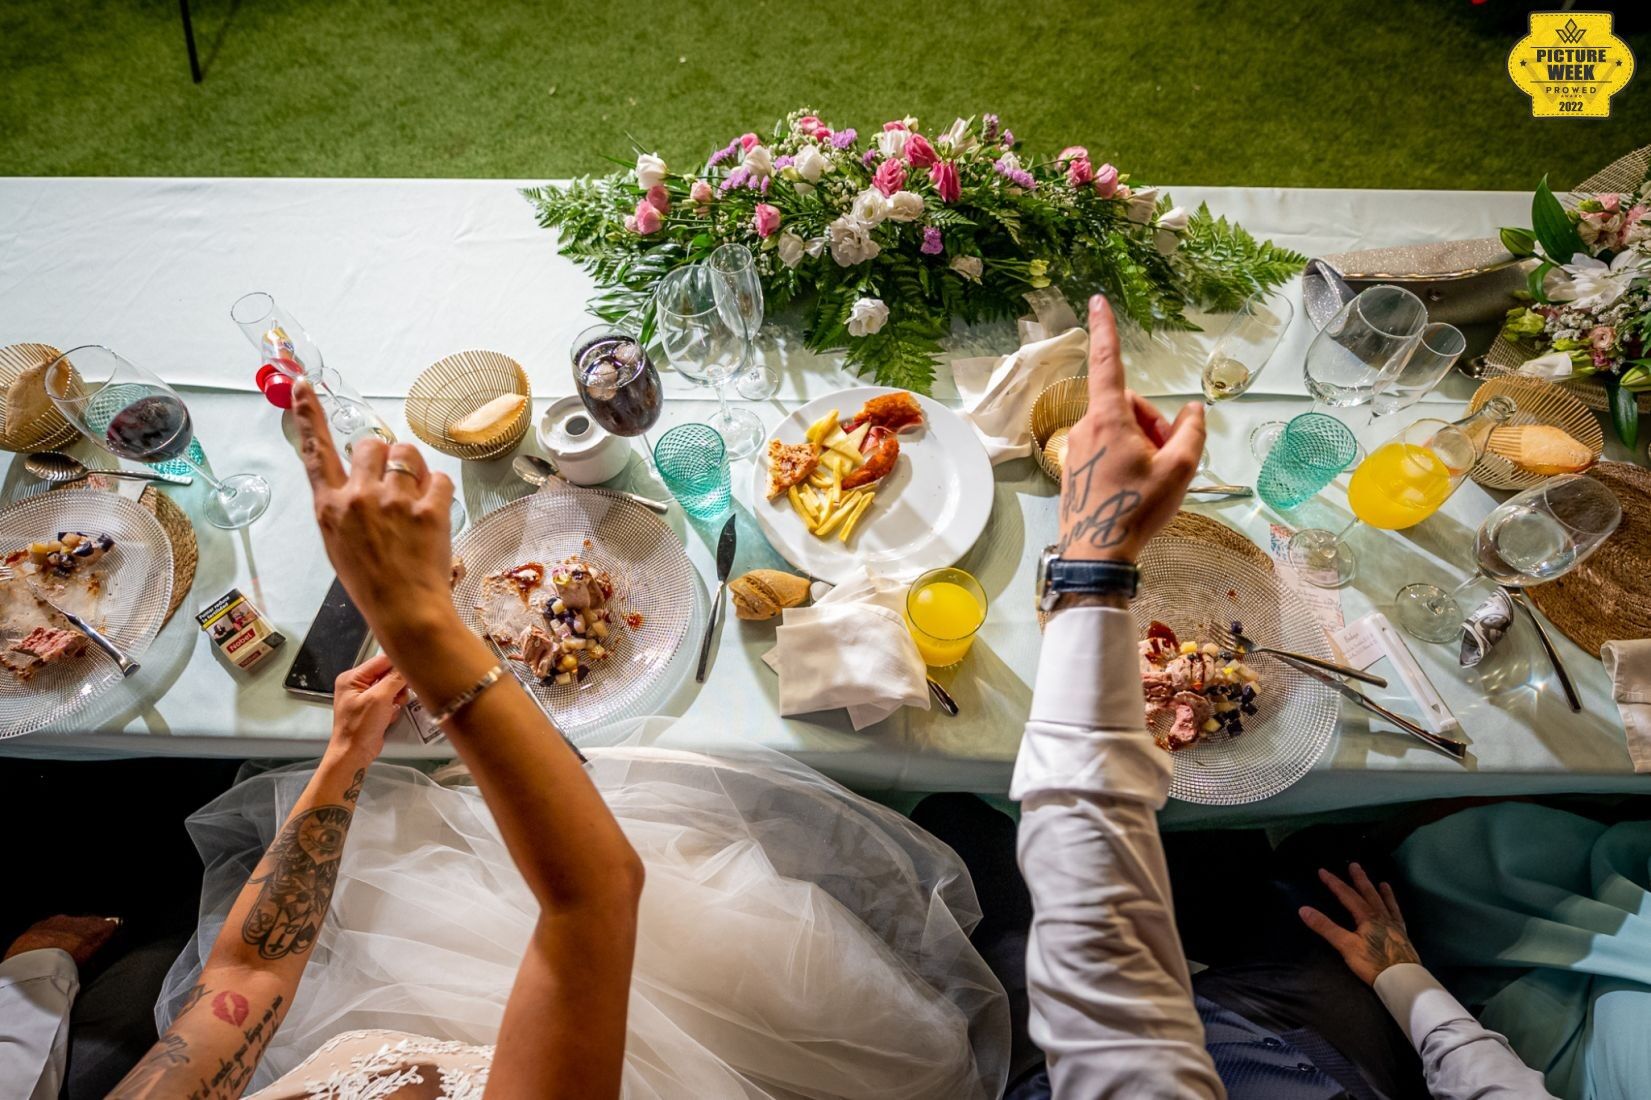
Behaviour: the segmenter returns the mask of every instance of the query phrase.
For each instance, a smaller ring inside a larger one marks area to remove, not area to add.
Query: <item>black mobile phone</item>
[[[368,625],[339,581],[335,578],[290,667],[285,682],[285,689],[296,696],[332,699],[336,677],[357,665],[370,635]]]

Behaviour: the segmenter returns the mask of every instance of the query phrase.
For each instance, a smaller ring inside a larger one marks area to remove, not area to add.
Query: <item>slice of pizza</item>
[[[768,453],[770,467],[768,493],[768,499],[777,498],[791,488],[804,482],[812,475],[819,464],[822,449],[815,443],[782,444],[779,440],[771,440]]]

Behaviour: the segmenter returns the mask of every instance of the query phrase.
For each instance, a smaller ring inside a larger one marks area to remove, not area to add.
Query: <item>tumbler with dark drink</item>
[[[663,394],[657,370],[637,340],[625,334],[606,328],[586,331],[575,343],[573,370],[576,387],[585,406],[595,420],[612,434],[627,437],[641,436],[658,421],[663,405]]]

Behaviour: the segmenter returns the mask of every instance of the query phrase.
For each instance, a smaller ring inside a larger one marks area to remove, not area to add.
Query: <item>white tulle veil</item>
[[[802,765],[771,751],[715,758],[652,746],[661,725],[642,723],[623,746],[591,752],[590,773],[647,866],[631,995],[624,1095],[628,1098],[962,1098],[998,1096],[1007,1071],[1008,1015],[1004,992],[966,938],[980,914],[967,873],[952,851],[891,810],[859,797]],[[289,1014],[254,1077],[253,1088],[269,1084],[339,1032],[373,1027],[477,1044],[493,1043],[520,955],[536,919],[537,907],[502,845],[486,806],[461,770],[433,778],[413,768],[380,763],[368,771],[329,914]],[[169,975],[155,1015],[163,1028],[191,986],[237,892],[307,782],[313,766],[306,763],[250,776],[190,818],[188,826],[206,865],[200,927]]]

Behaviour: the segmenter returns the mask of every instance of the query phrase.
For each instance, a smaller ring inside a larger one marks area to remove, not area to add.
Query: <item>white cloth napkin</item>
[[[1034,445],[1030,428],[1030,410],[1039,393],[1057,381],[1083,373],[1088,356],[1088,336],[1063,298],[1035,292],[1027,296],[1036,314],[1035,319],[1022,318],[1019,322],[1023,345],[1008,356],[959,359],[952,362],[955,383],[963,402],[962,418],[977,431],[993,464],[1032,455]]]
[[[1618,706],[1626,730],[1628,750],[1636,773],[1651,772],[1651,638],[1625,641],[1607,641],[1601,647],[1601,658],[1613,685],[1613,697]]]
[[[926,667],[904,622],[904,601],[909,585],[869,574],[833,589],[811,606],[786,609],[776,633],[776,645],[762,659],[780,675],[779,712],[788,716],[846,706],[852,725],[857,731],[884,719],[902,706],[929,707]]]

